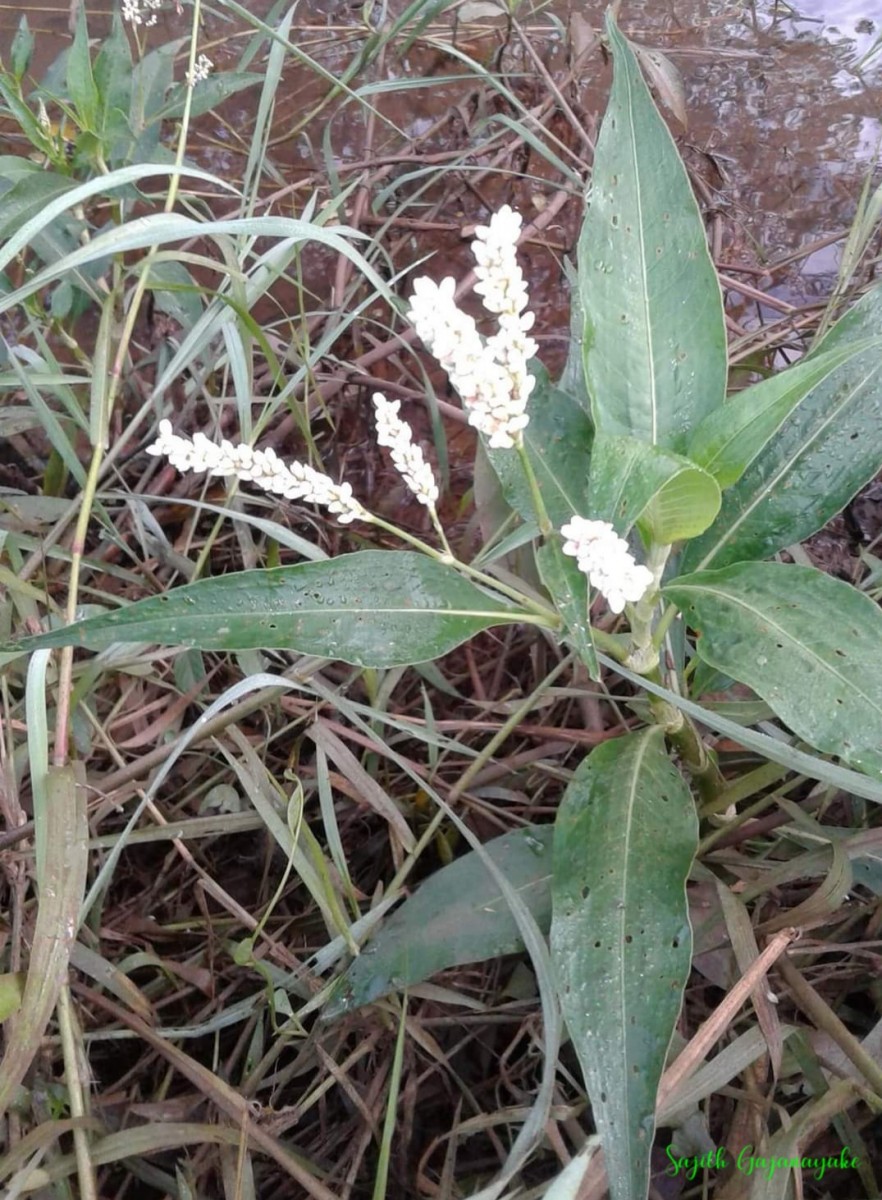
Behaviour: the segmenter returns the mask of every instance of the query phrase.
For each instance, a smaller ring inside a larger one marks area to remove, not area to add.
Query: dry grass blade
[[[780,961],[778,967],[796,1002],[815,1023],[818,1028],[829,1034],[878,1095],[882,1098],[882,1068],[858,1041],[818,993],[806,980],[788,956],[783,956]]]
[[[788,946],[798,935],[794,929],[785,929],[776,934],[758,957],[713,1013],[702,1025],[687,1046],[665,1072],[659,1088],[658,1101],[659,1106],[665,1103],[681,1084],[697,1067],[707,1054],[711,1047],[731,1022],[742,1005],[751,993],[760,983],[770,968],[782,955]]]
[[[0,1067],[0,1111],[5,1111],[37,1052],[60,991],[66,980],[70,953],[76,934],[80,907],[85,890],[88,834],[86,820],[85,792],[78,771],[72,766],[51,769],[45,778],[44,854],[40,855],[39,900],[21,1009],[9,1022],[6,1051]]]
[[[235,1132],[238,1145],[239,1129],[244,1129],[249,1140],[254,1146],[277,1162],[291,1178],[301,1185],[311,1200],[337,1200],[333,1193],[319,1180],[319,1169],[293,1152],[254,1122],[249,1105],[242,1095],[214,1073],[165,1039],[140,1019],[91,989],[81,988],[80,992],[89,1002],[132,1030],[177,1071],[191,1082],[222,1112],[237,1126]]]
[[[390,824],[405,851],[412,852],[416,845],[416,841],[403,816],[376,781],[364,769],[349,749],[324,721],[318,720],[310,727],[309,735],[312,739],[338,767],[348,781],[353,785],[368,804],[378,812]]]
[[[94,1118],[82,1119],[68,1118],[61,1120],[48,1120],[32,1129],[5,1155],[0,1160],[0,1184],[9,1181],[4,1196],[14,1192],[16,1188],[23,1191],[30,1180],[31,1173],[40,1169],[35,1166],[50,1148],[63,1136],[73,1132],[77,1128],[86,1129],[99,1133],[103,1130],[100,1121]],[[71,1155],[72,1169],[75,1169],[75,1159]]]
[[[241,1132],[232,1126],[209,1124],[170,1122],[158,1123],[134,1127],[93,1140],[90,1148],[94,1165],[107,1165],[126,1159],[134,1159],[188,1146],[214,1145],[238,1148],[241,1140]],[[22,1168],[18,1175],[10,1179],[10,1190],[17,1187],[20,1194],[25,1195],[40,1190],[73,1174],[76,1169],[76,1158],[73,1154],[60,1157],[50,1167]],[[56,1135],[61,1135],[72,1122],[57,1122],[51,1124]],[[65,1129],[54,1129],[63,1125]]]
[[[742,973],[746,973],[750,966],[760,955],[746,908],[730,889],[717,882],[717,889],[738,966]],[[779,1075],[783,1051],[783,1042],[778,1015],[762,982],[754,990],[751,998],[759,1024],[767,1043],[774,1077]]]

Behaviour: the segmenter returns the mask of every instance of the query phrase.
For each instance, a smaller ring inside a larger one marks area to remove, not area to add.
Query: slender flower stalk
[[[605,598],[612,612],[618,614],[623,611],[626,603],[638,603],[655,581],[653,572],[645,566],[638,564],[630,553],[627,542],[616,534],[611,523],[574,516],[571,522],[563,526],[561,532],[565,539],[563,550],[565,554],[575,557],[579,568],[588,578],[590,582]]]
[[[420,337],[438,360],[462,398],[471,424],[488,437],[490,448],[510,448],[521,445],[528,420],[526,405],[536,381],[527,371],[527,362],[537,351],[537,343],[527,336],[535,316],[525,310],[528,302],[527,288],[515,254],[522,218],[507,205],[494,214],[487,226],[478,226],[473,246],[478,280],[475,290],[482,298],[485,309],[498,317],[498,331],[484,342],[473,318],[462,312],[455,303],[455,280],[450,276],[437,283],[425,276],[415,279],[408,317]]]
[[[351,484],[337,484],[329,477],[300,462],[285,463],[272,448],[257,450],[245,444],[234,445],[225,439],[218,446],[199,431],[191,439],[174,434],[170,420],[161,420],[159,427],[159,438],[146,450],[150,455],[166,457],[179,472],[196,471],[222,477],[235,477],[244,482],[251,482],[264,490],[294,500],[300,500],[326,507],[344,525],[356,520],[373,521],[372,515],[353,497]]]

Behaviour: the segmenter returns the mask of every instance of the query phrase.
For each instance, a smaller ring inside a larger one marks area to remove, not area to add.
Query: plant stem
[[[373,514],[368,514],[366,518],[371,523],[391,533],[436,561],[452,566],[465,575],[513,600],[521,607],[529,609],[536,616],[532,619],[523,618],[535,624],[543,624],[551,628],[559,628],[560,618],[555,610],[537,602],[516,589],[508,586],[490,575],[459,560],[449,551],[443,552],[402,529]],[[538,622],[535,617],[541,618]]]
[[[534,510],[536,516],[540,532],[545,538],[553,532],[553,526],[545,506],[534,471],[525,447],[521,435],[516,447],[527,481]]]

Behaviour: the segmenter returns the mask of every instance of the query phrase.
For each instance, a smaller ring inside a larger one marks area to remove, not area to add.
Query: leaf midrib
[[[622,1050],[621,1077],[624,1086],[623,1101],[627,1111],[629,1107],[628,1096],[629,1077],[627,1055],[627,1031],[630,1027],[627,1018],[627,1003],[628,993],[625,971],[625,945],[626,925],[630,915],[629,904],[629,880],[631,857],[631,843],[637,800],[638,785],[641,773],[641,767],[654,729],[646,729],[643,737],[635,750],[628,797],[625,835],[622,840],[623,856],[622,907],[618,910],[619,982],[619,1006],[620,1014],[618,1027],[623,1033],[621,1044]],[[634,1162],[633,1148],[628,1128],[627,1155],[630,1169],[628,1174],[633,1174]]]
[[[631,70],[636,64],[626,59],[625,85],[627,105],[629,137],[636,188],[637,223],[641,280],[642,284],[641,294],[644,316],[644,329],[648,369],[648,390],[651,425],[650,432],[652,445],[658,444],[658,388],[654,352],[653,331],[649,298],[644,213],[642,201],[642,186],[639,156],[637,152]],[[624,36],[617,30],[618,37]]]
[[[869,696],[838,671],[833,664],[813,653],[807,644],[794,638],[793,634],[775,621],[766,613],[747,603],[743,598],[711,585],[684,584],[677,587],[682,591],[714,596],[728,602],[734,606],[739,606],[746,612],[755,616],[786,639],[795,649],[805,651],[810,658],[818,663],[831,675],[845,685],[852,694],[863,699],[882,717],[882,709],[878,701]]]

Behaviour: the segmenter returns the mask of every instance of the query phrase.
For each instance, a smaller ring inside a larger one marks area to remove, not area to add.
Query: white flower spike
[[[454,299],[455,279],[448,277],[438,284],[426,277],[415,278],[408,316],[419,336],[444,368],[468,411],[469,423],[487,436],[491,448],[510,448],[521,444],[523,431],[528,423],[526,405],[536,381],[527,371],[527,362],[537,351],[537,343],[526,335],[535,320],[533,314],[524,311],[528,302],[527,289],[515,255],[522,217],[506,205],[490,219],[488,226],[478,226],[473,246],[478,280],[474,291],[482,296],[485,309],[498,317],[498,331],[484,343],[473,319],[458,308]]]
[[[575,557],[579,568],[588,578],[590,582],[605,598],[612,613],[620,614],[627,603],[638,603],[655,580],[652,572],[645,566],[637,563],[630,553],[627,542],[616,534],[611,523],[574,516],[572,520],[560,529],[565,541],[563,548],[565,554]]]
[[[157,21],[156,11],[162,7],[162,0],[122,0],[121,15],[126,22],[135,25],[149,27],[154,26]]]
[[[358,519],[369,521],[373,518],[354,497],[350,483],[337,484],[328,476],[316,471],[310,466],[296,462],[286,464],[272,449],[256,450],[246,444],[234,446],[226,438],[218,446],[198,431],[191,440],[173,433],[171,422],[163,419],[159,425],[159,438],[146,450],[150,455],[166,457],[179,472],[195,471],[223,477],[233,477],[289,499],[304,501],[326,507],[343,525]]]
[[[196,84],[207,79],[210,75],[215,65],[208,56],[203,53],[198,56],[192,72],[186,71],[186,80],[189,87],[195,87]]]
[[[409,488],[423,505],[434,508],[439,496],[439,491],[430,465],[426,462],[421,448],[413,444],[413,435],[410,426],[399,417],[400,401],[391,402],[381,393],[373,393],[378,443],[390,450],[393,464]]]

